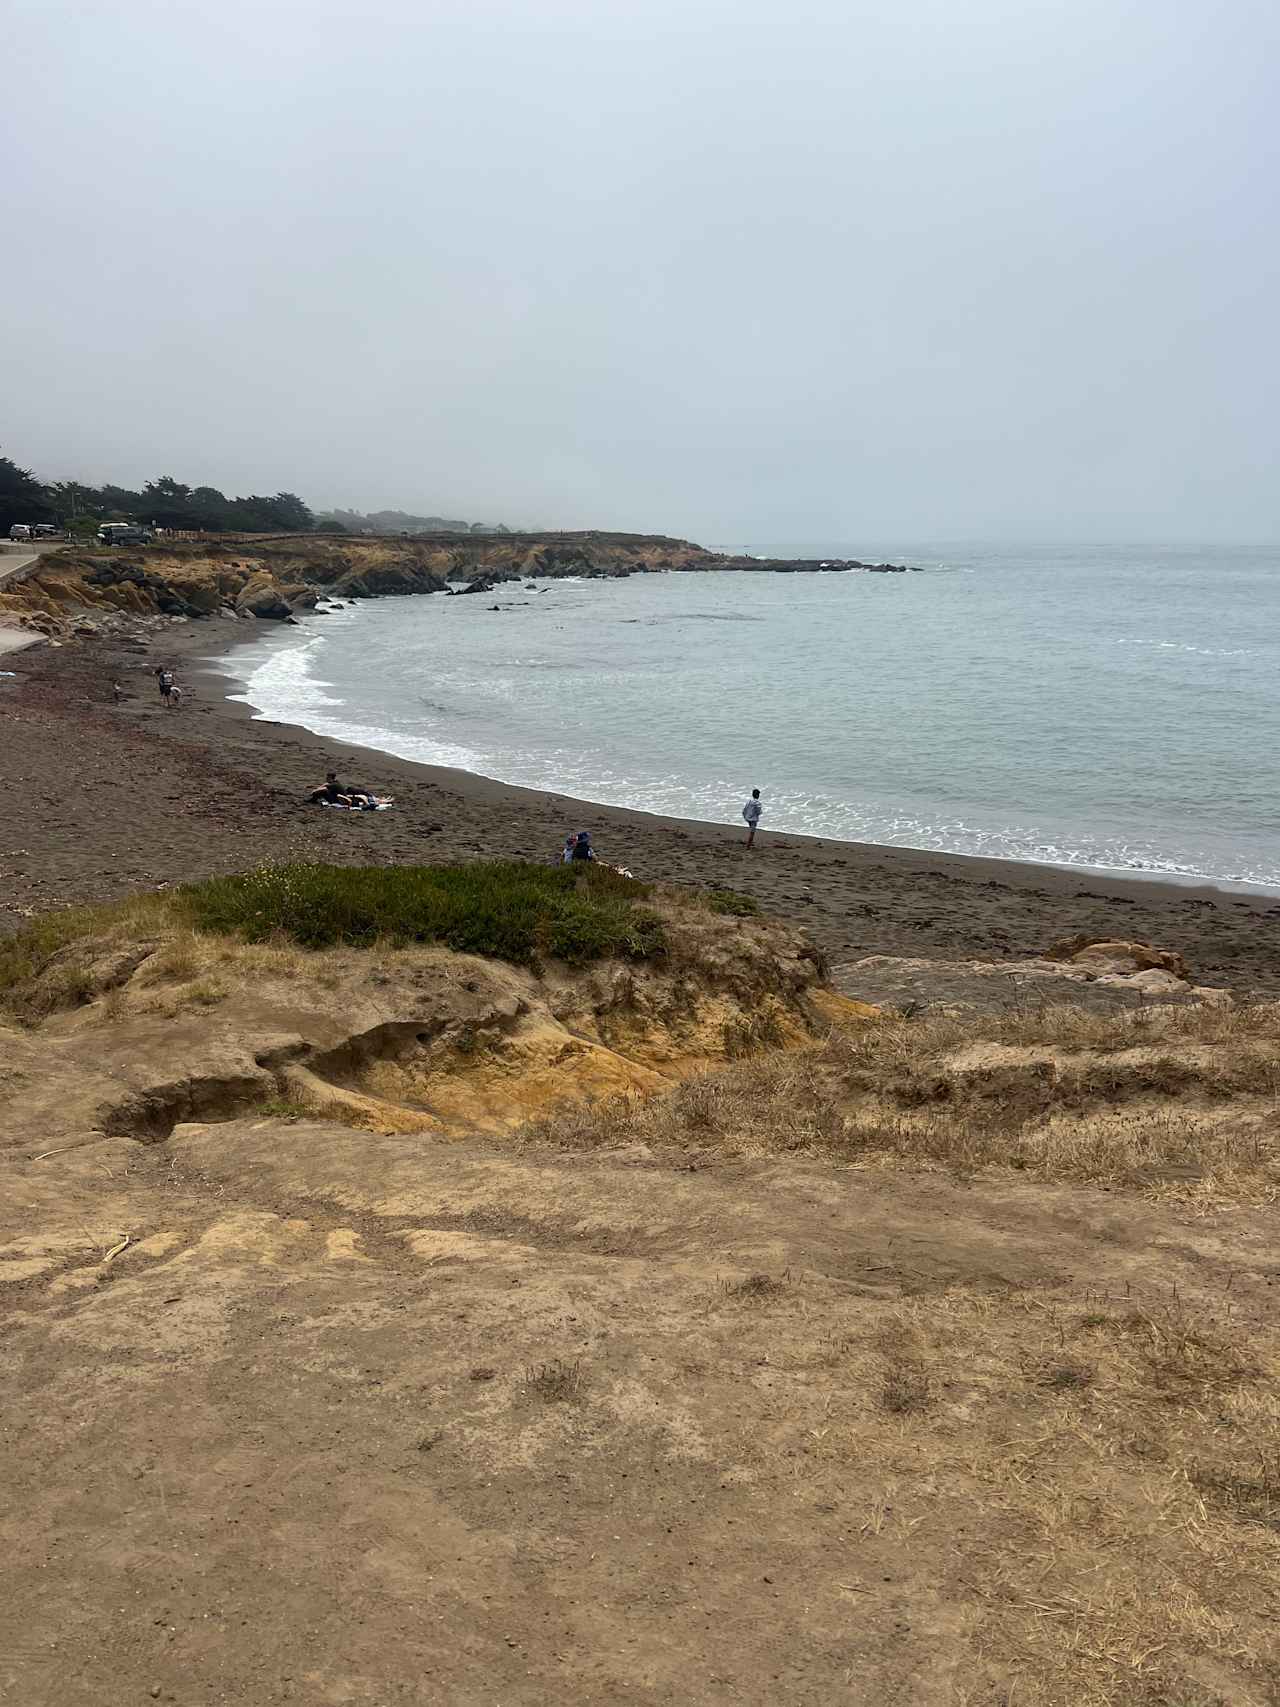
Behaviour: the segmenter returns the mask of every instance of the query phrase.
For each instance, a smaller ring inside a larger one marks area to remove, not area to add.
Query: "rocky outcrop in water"
[[[245,612],[254,617],[270,620],[283,620],[292,614],[290,605],[273,579],[262,575],[250,582],[236,600],[235,607],[238,612]]]
[[[268,621],[288,621],[294,609],[313,607],[319,598],[355,599],[462,591],[491,591],[501,583],[567,578],[599,579],[694,570],[764,573],[907,573],[907,566],[851,560],[769,560],[711,552],[690,542],[667,537],[589,531],[569,534],[433,535],[414,540],[301,535],[175,541],[163,538],[120,559],[94,547],[70,548],[44,558],[38,570],[0,593],[0,612],[54,635],[73,633],[96,608],[112,623],[116,615],[201,618],[223,614]]]
[[[727,557],[707,567],[729,570],[774,573],[838,573],[859,572],[885,574],[903,574],[923,571],[916,566],[885,563],[872,564],[857,560],[829,559],[808,559],[788,560],[747,557]]]

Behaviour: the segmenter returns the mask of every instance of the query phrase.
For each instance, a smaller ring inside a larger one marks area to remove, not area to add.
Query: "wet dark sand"
[[[647,878],[744,890],[771,912],[800,921],[835,962],[870,954],[996,959],[1040,953],[1054,938],[1079,932],[1141,939],[1182,950],[1199,982],[1280,993],[1280,902],[1269,897],[1009,862],[829,841],[765,830],[748,855],[743,827],[717,827],[573,801],[328,741],[296,727],[252,719],[247,706],[226,701],[227,681],[199,659],[218,654],[261,627],[214,620],[173,625],[135,643],[92,639],[55,649],[39,646],[6,659],[17,679],[0,682],[0,767],[11,808],[0,836],[0,928],[11,928],[32,912],[251,866],[262,861],[308,858],[347,863],[456,862],[479,858],[553,859],[569,829],[589,828],[602,856]],[[396,795],[394,811],[347,815],[301,804],[330,767],[348,781]],[[151,672],[158,659],[175,662],[191,693],[177,712],[162,709]],[[117,708],[110,685],[121,680],[129,697]]]

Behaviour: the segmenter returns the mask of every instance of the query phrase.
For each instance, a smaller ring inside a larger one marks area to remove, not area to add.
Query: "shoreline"
[[[9,777],[25,807],[0,846],[0,929],[13,929],[35,913],[292,859],[347,863],[456,863],[483,858],[552,861],[569,829],[589,829],[604,859],[631,867],[638,878],[740,890],[767,912],[801,924],[833,965],[871,956],[998,961],[1039,955],[1056,939],[1077,934],[1142,940],[1183,952],[1198,982],[1280,995],[1280,906],[1270,896],[1234,894],[1216,886],[908,849],[762,829],[750,855],[741,829],[579,801],[320,737],[299,726],[255,718],[220,665],[234,647],[263,633],[257,621],[162,622],[144,630],[13,653],[0,698],[11,755]],[[329,768],[398,799],[394,811],[376,814],[340,814],[302,804]],[[194,691],[179,711],[161,708],[152,672],[159,660],[171,662]],[[124,684],[125,703],[114,704],[112,681]]]
[[[187,656],[189,672],[220,695],[226,714],[258,725],[289,729],[345,752],[368,755],[371,763],[403,765],[451,781],[458,788],[473,786],[502,790],[532,799],[553,800],[586,812],[595,811],[669,828],[704,829],[731,836],[739,832],[738,822],[688,817],[633,808],[508,781],[479,772],[400,756],[378,747],[347,741],[309,729],[306,725],[256,716],[258,709],[248,698],[231,698],[232,691],[241,692],[245,685],[219,665],[242,645],[265,638],[258,625],[236,624],[233,632],[209,637],[214,642],[210,656],[197,657],[197,636],[180,651]],[[972,869],[975,881],[1012,870],[1086,879],[1100,883],[1166,887],[1199,895],[1280,901],[1280,886],[1195,874],[1031,860],[901,844],[848,840],[802,831],[765,827],[758,832],[758,842],[784,837],[796,844],[831,850],[854,850],[863,857],[899,855],[931,864],[959,861]]]

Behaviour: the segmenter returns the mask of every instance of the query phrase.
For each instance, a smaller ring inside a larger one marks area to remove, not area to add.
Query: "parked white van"
[[[99,527],[98,536],[99,543],[108,544],[141,543],[151,542],[154,538],[152,531],[134,523],[107,523]]]

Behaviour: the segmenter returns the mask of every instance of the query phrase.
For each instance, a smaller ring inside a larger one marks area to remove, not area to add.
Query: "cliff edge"
[[[295,609],[315,608],[319,603],[399,595],[486,591],[502,583],[567,577],[597,579],[700,569],[736,572],[808,572],[858,570],[905,573],[905,566],[847,561],[773,560],[728,556],[676,538],[597,532],[487,536],[424,536],[414,541],[315,535],[221,536],[195,540],[166,539],[133,548],[91,546],[59,548],[10,581],[0,593],[0,617],[60,638],[122,626],[118,619],[161,617],[287,620]]]

